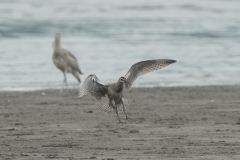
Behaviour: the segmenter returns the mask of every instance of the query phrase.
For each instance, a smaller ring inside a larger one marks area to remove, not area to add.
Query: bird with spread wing
[[[141,61],[131,66],[131,67],[128,71],[124,77],[123,76],[119,78],[117,82],[115,83],[106,84],[100,81],[95,74],[93,74],[89,75],[79,87],[78,90],[79,94],[78,92],[79,97],[86,95],[93,97],[96,101],[100,102],[102,97],[106,97],[107,96],[109,100],[110,101],[102,106],[101,105],[101,110],[105,111],[106,112],[110,112],[114,111],[116,114],[118,118],[120,124],[123,124],[119,117],[118,110],[121,107],[126,117],[126,121],[131,119],[127,116],[125,109],[126,110],[125,106],[129,104],[129,100],[125,99],[123,95],[124,91],[129,91],[132,86],[133,82],[140,76],[153,71],[158,70],[176,62],[175,60],[167,59],[155,59],[153,60]]]

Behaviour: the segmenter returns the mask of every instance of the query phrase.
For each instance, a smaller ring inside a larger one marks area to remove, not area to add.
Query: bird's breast
[[[65,63],[65,60],[60,56],[53,56],[53,63],[54,63],[56,67],[65,72],[71,72],[71,69],[68,65],[66,61]]]
[[[108,98],[114,100],[115,102],[119,101],[119,100],[123,95],[123,91],[122,90],[118,90],[118,88],[116,91],[116,88],[110,86],[108,89]]]

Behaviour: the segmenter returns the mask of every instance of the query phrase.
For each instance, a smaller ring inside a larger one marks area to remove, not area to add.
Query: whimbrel
[[[53,43],[53,47],[54,49],[53,53],[53,57],[52,57],[54,65],[60,70],[62,71],[64,76],[62,88],[63,89],[65,83],[67,89],[67,82],[66,73],[72,73],[73,75],[78,81],[80,83],[81,81],[79,77],[79,74],[83,74],[82,73],[79,67],[76,57],[71,53],[67,50],[61,47],[61,37],[60,33],[56,33],[55,35],[55,39]]]
[[[127,116],[125,109],[126,101],[128,104],[128,99],[124,99],[123,95],[124,91],[128,91],[131,87],[133,83],[137,78],[138,77],[145,74],[162,68],[176,62],[175,60],[167,59],[156,59],[152,60],[142,61],[131,66],[131,67],[128,71],[124,77],[123,76],[119,78],[117,82],[115,83],[106,84],[102,82],[93,74],[89,75],[79,87],[78,89],[79,93],[79,97],[86,95],[93,97],[96,101],[100,102],[102,97],[108,96],[109,102],[101,107],[101,111],[102,110],[106,112],[110,112],[114,111],[117,115],[119,122],[119,123],[123,124],[119,117],[118,110],[121,107],[126,117],[126,121],[127,120],[131,119]]]

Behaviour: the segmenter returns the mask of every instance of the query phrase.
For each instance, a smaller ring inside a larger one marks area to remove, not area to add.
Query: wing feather
[[[81,75],[82,73],[79,66],[78,62],[76,58],[72,53],[67,50],[63,48],[62,47],[62,51],[66,56],[68,65],[75,70],[77,70]]]
[[[103,104],[105,105],[100,106],[100,110],[106,113],[112,113],[114,109],[110,103],[109,102],[107,103]]]
[[[176,62],[175,60],[167,59],[154,59],[156,60],[152,60],[142,61],[137,63],[131,66],[131,67],[127,73],[126,73],[125,77],[126,79],[130,84],[125,83],[124,89],[127,90],[129,90],[131,87],[133,83],[137,78],[138,77],[145,74],[153,71],[158,70],[167,66],[171,64]]]
[[[78,89],[78,96],[81,97],[85,95],[88,95],[92,97],[97,101],[101,101],[101,98],[106,96],[107,92],[108,94],[108,89],[106,84],[102,83],[96,76],[97,75],[91,74],[93,75],[90,75],[84,80],[85,81],[81,83]]]

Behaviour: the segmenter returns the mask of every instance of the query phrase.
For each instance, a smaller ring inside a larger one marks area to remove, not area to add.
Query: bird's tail
[[[107,103],[103,105],[100,107],[100,110],[106,113],[112,113],[114,109],[112,105],[109,103]]]
[[[110,103],[106,103],[100,107],[100,110],[106,113],[113,113],[111,112],[115,111],[115,109]],[[132,100],[130,99],[123,99],[123,101],[125,108],[129,106]],[[117,107],[117,108],[122,110],[123,112],[123,106],[120,104],[115,106]]]
[[[74,77],[78,80],[79,83],[81,83],[81,81],[79,75],[77,71],[75,71],[72,73]]]
[[[79,67],[78,73],[79,71],[79,74],[83,74],[83,73]]]
[[[130,104],[132,101],[132,99],[127,99],[123,98],[123,102],[125,106],[130,106]]]

